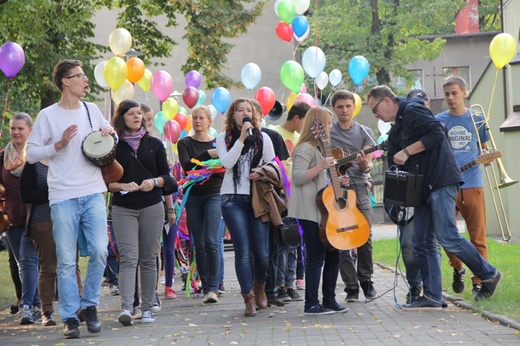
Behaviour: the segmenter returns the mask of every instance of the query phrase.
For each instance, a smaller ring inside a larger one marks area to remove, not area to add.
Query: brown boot
[[[254,281],[253,286],[256,304],[259,309],[263,309],[267,308],[268,302],[267,303],[267,298],[265,292],[265,282],[262,284],[256,283],[258,282]]]
[[[243,294],[242,292],[243,299],[244,297],[245,308],[244,313],[246,317],[249,317],[256,316],[255,297],[253,290],[252,288],[248,294]]]

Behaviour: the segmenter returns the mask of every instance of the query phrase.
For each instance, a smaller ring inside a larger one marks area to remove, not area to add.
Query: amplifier
[[[384,192],[384,203],[387,203],[405,207],[413,207],[420,206],[422,201],[422,193],[424,177],[423,175],[403,171],[391,170],[387,170],[385,175]]]

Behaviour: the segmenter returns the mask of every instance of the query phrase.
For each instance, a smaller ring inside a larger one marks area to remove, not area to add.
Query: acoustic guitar
[[[320,239],[327,250],[347,250],[360,247],[368,240],[370,233],[368,221],[356,206],[356,194],[354,190],[345,190],[341,188],[338,174],[336,169],[329,169],[329,172],[332,184],[319,191],[316,198],[317,205],[322,217],[320,225]],[[317,138],[321,141],[325,157],[332,157],[330,143],[320,120],[316,119],[314,124]]]
[[[382,150],[387,151],[387,140],[376,146],[362,150],[360,152],[353,154],[343,151],[341,148],[337,147],[331,149],[332,157],[336,158],[336,166],[339,172],[344,173],[349,168],[353,165],[353,161],[356,159],[358,154],[362,152],[368,154],[378,150]]]
[[[492,162],[494,160],[501,157],[501,152],[499,151],[491,150],[493,151],[488,151],[484,152],[475,159],[464,165],[460,167],[459,168],[461,172],[462,173],[463,173],[469,169],[479,164],[488,164]]]

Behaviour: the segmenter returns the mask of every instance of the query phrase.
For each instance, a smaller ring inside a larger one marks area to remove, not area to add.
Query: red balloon
[[[181,131],[182,131],[180,126],[178,122],[174,120],[168,120],[164,126],[164,134],[167,139],[172,143],[176,143],[178,141]]]
[[[264,116],[265,115],[267,114],[271,111],[274,106],[276,100],[275,97],[273,90],[268,87],[261,87],[256,93],[254,98],[259,102],[262,108],[262,112]]]
[[[280,21],[276,26],[275,30],[277,35],[280,39],[285,41],[290,42],[293,36],[293,30],[291,25],[286,23],[282,21]]]
[[[183,95],[183,100],[187,107],[189,108],[193,108],[197,103],[199,96],[198,91],[195,87],[191,86],[189,86],[184,90]]]
[[[181,131],[185,129],[187,124],[188,120],[187,116],[183,113],[180,112],[176,114],[173,119],[174,120],[179,124]]]

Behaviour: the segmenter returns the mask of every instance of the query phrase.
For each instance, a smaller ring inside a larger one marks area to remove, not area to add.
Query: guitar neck
[[[355,160],[360,152],[357,153],[353,154],[352,154],[336,161],[336,166],[340,166],[345,164],[351,161]],[[387,143],[383,143],[376,146],[362,150],[363,154],[368,154],[378,150],[381,150],[385,148],[386,144]]]
[[[464,165],[459,168],[461,173],[463,173],[469,169],[479,164],[478,160],[476,159]]]
[[[336,169],[328,169],[331,180],[331,182],[334,192],[336,200],[342,197],[343,195],[343,191],[340,184],[339,177],[338,173]],[[328,139],[323,139],[321,140],[324,151],[324,157],[333,157],[329,138]]]

